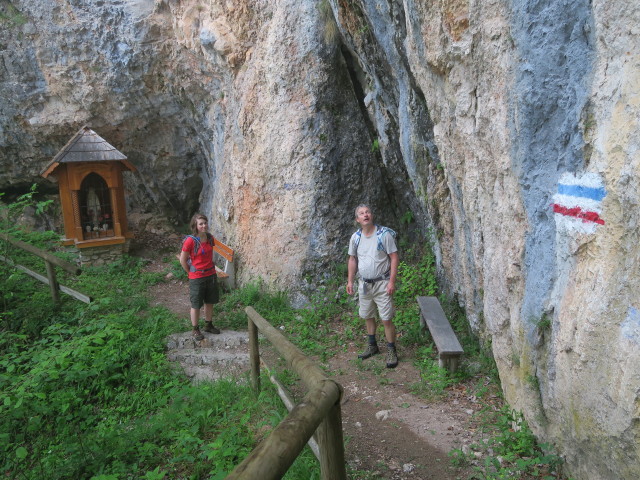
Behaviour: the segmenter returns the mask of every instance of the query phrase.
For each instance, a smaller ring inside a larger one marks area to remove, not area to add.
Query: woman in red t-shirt
[[[205,323],[204,332],[219,334],[220,330],[212,324],[213,305],[218,302],[219,298],[215,266],[213,260],[213,245],[214,239],[212,235],[208,233],[208,218],[202,214],[195,214],[191,220],[190,225],[192,232],[183,242],[180,261],[182,267],[188,275],[191,307],[190,312],[190,318],[193,329],[193,338],[200,342],[204,337],[199,328],[200,310],[204,304]]]

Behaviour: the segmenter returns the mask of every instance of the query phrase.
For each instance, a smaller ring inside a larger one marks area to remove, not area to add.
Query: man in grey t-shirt
[[[354,294],[354,281],[357,272],[360,278],[358,283],[359,303],[359,316],[365,320],[368,337],[368,348],[357,357],[365,359],[379,353],[376,337],[376,314],[380,318],[383,324],[387,343],[387,352],[386,363],[387,368],[396,368],[398,361],[395,344],[396,336],[396,330],[392,320],[395,312],[392,297],[394,292],[399,259],[394,237],[395,233],[386,227],[378,226],[373,223],[373,213],[368,205],[359,205],[355,211],[355,220],[362,228],[354,233],[349,241],[348,278],[346,290],[349,295]]]

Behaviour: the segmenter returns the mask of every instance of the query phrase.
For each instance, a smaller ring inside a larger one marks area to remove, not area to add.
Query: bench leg
[[[448,370],[452,374],[456,372],[458,366],[459,358],[458,356],[439,356],[439,366]]]
[[[458,362],[459,358],[456,356],[449,358],[449,370],[452,374],[456,372],[458,366]]]
[[[228,275],[228,276],[225,280],[228,288],[229,290],[230,291],[235,288],[235,273],[234,264],[233,262],[229,262],[227,261],[225,265],[225,269],[224,270]]]
[[[427,324],[423,316],[421,314],[419,318],[420,329],[423,333],[426,332],[427,328]]]

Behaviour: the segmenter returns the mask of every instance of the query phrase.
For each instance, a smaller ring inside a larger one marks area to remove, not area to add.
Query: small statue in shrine
[[[88,189],[87,196],[87,213],[93,226],[96,227],[98,226],[98,219],[100,215],[101,211],[101,206],[99,198],[95,191],[93,187]]]

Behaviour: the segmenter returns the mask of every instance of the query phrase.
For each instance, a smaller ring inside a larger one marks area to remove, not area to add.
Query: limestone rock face
[[[434,243],[442,284],[465,308],[473,329],[491,342],[508,402],[524,412],[539,439],[554,443],[566,458],[568,474],[577,479],[640,477],[639,421],[640,361],[640,288],[638,235],[640,164],[640,3],[629,0],[526,1],[304,0],[166,0],[102,1],[17,0],[0,2],[0,189],[17,191],[38,180],[38,172],[84,123],[128,156],[140,173],[128,179],[130,207],[183,222],[198,208],[209,215],[214,232],[238,251],[238,280],[247,281],[260,277],[272,284],[298,291],[306,282],[319,283],[334,260],[343,261],[357,203],[371,202],[381,223],[403,230],[403,214],[412,212],[414,232]]]
[[[326,21],[321,18],[315,2],[256,2],[252,0],[228,2],[171,1],[59,2],[52,0],[7,3],[5,26],[0,32],[6,74],[0,83],[3,102],[0,114],[0,185],[17,189],[38,180],[37,174],[82,124],[88,124],[135,163],[140,174],[128,180],[130,208],[149,210],[183,223],[199,208],[209,215],[215,232],[238,251],[240,281],[259,276],[282,287],[298,283],[307,272],[317,277],[342,254],[352,227],[353,209],[359,202],[375,200],[389,217],[402,209],[387,187],[380,155],[371,155],[372,136],[363,119],[340,49],[338,33],[326,34]]]

